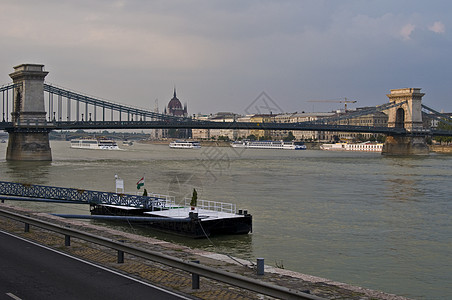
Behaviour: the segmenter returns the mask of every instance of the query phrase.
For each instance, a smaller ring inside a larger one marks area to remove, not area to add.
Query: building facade
[[[348,119],[341,120],[336,123],[339,125],[365,126],[374,127],[388,127],[388,115],[382,112],[376,112],[371,114],[370,114]],[[370,133],[343,132],[342,132],[332,132],[327,134],[330,141],[339,140],[355,140],[358,138],[369,140],[373,137],[376,137],[376,134]],[[357,108],[357,111],[362,110],[369,109],[369,107],[362,108]]]
[[[292,134],[297,141],[309,141],[328,142],[342,140],[371,139],[376,134],[368,133],[338,132],[312,131],[278,130],[240,129],[192,129],[193,139],[210,139],[227,138],[231,140],[244,139],[253,136],[257,139],[265,139],[282,140]],[[194,118],[200,120],[205,120],[215,122],[233,122],[272,123],[289,123],[312,122],[325,118],[344,115],[353,113],[354,111],[342,112],[293,113],[271,114],[257,114],[242,116],[232,113],[228,113],[220,112],[214,115],[199,115]],[[333,122],[330,124],[379,127],[387,127],[388,121],[388,116],[382,112],[377,112],[372,114]],[[358,108],[358,110],[367,108]]]
[[[334,115],[334,113],[303,113],[305,112],[300,113],[294,112],[296,113],[290,113],[280,114],[274,117],[274,121],[277,123],[288,123],[309,122],[316,121],[316,120]],[[296,140],[305,141],[316,141],[323,140],[325,137],[324,133],[317,131],[272,131],[272,137],[275,139],[283,139],[289,135],[289,132],[294,136]]]
[[[176,88],[174,88],[173,98],[169,102],[167,106],[164,110],[164,114],[179,117],[187,117],[188,115],[187,109],[187,105],[182,106],[181,101],[177,97],[176,92]],[[162,138],[191,138],[193,132],[189,129],[162,129]]]

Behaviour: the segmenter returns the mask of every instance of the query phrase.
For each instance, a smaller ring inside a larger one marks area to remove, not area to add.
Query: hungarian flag
[[[137,183],[137,187],[138,191],[143,185],[144,187],[145,182],[145,178],[143,176]]]

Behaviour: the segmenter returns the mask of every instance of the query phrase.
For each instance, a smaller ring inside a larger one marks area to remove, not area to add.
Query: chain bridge
[[[372,108],[360,110],[342,115],[319,119],[315,121],[294,123],[282,123],[268,122],[264,123],[246,122],[218,122],[204,121],[162,114],[146,109],[104,100],[76,92],[43,81],[48,72],[44,70],[44,65],[36,64],[24,64],[14,67],[14,72],[9,75],[14,81],[0,87],[2,98],[0,130],[8,131],[9,137],[6,160],[52,160],[49,142],[49,131],[56,130],[96,129],[206,129],[243,129],[286,130],[342,132],[377,133],[388,135],[383,151],[384,154],[397,155],[425,154],[429,151],[424,139],[428,136],[452,136],[452,131],[423,128],[422,112],[439,121],[452,125],[452,119],[421,103],[423,94],[419,88],[394,89],[387,96],[390,102]],[[345,120],[384,111],[388,114],[388,126],[383,127],[367,126],[337,125]]]

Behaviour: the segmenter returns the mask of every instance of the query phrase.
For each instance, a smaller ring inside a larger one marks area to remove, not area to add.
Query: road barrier
[[[282,299],[305,299],[322,300],[323,298],[303,292],[257,280],[240,275],[220,270],[191,261],[186,261],[157,252],[144,249],[106,238],[97,236],[64,226],[54,224],[26,216],[21,215],[0,209],[0,216],[1,216],[25,223],[25,231],[29,230],[31,225],[64,235],[65,239],[65,245],[70,247],[70,238],[72,237],[110,248],[118,251],[118,263],[123,261],[123,255],[126,253],[175,268],[176,268],[198,276],[192,276],[195,280],[201,276],[232,285],[258,293]],[[192,286],[196,286],[195,282]]]

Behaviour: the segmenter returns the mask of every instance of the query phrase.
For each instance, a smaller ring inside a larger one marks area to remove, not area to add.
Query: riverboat
[[[71,139],[70,144],[71,148],[84,149],[105,150],[120,150],[120,149],[117,144],[114,140],[100,138],[96,139],[90,138],[86,138],[88,139]]]
[[[369,142],[358,143],[352,144],[354,143],[340,143],[326,144],[322,144],[320,147],[321,150],[334,151],[353,151],[374,152],[381,152],[383,147],[383,143],[372,143],[368,141]]]
[[[133,146],[133,142],[132,141],[124,140],[122,143],[123,146]]]
[[[244,140],[246,141],[237,141],[232,143],[231,146],[235,148],[241,148],[264,149],[272,149],[293,150],[306,150],[306,145],[303,144],[305,143],[300,142],[296,142],[274,141],[250,141]]]
[[[198,141],[189,141],[178,140],[171,142],[169,145],[170,148],[177,149],[198,149],[202,147]]]

